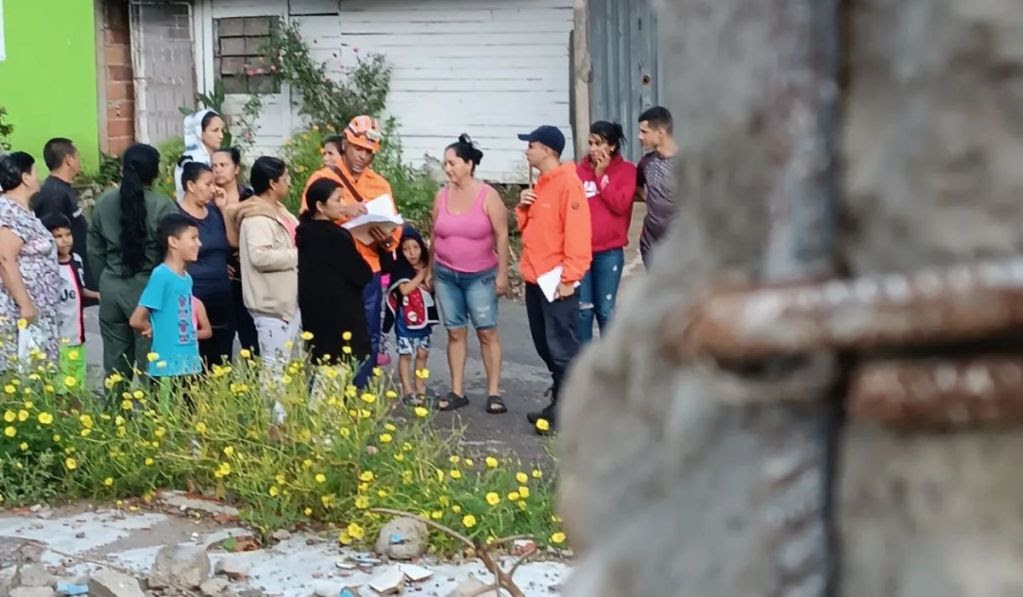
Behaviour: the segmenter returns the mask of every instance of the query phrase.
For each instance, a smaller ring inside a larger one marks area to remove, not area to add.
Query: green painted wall
[[[6,59],[0,62],[0,104],[7,109],[9,122],[15,127],[11,140],[13,149],[26,151],[36,157],[43,174],[42,147],[48,139],[57,136],[69,137],[75,141],[83,159],[83,169],[90,171],[98,168],[99,140],[94,1],[90,0],[0,0],[3,8],[3,22]]]

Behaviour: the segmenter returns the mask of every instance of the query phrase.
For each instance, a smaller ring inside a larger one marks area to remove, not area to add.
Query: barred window
[[[214,67],[217,78],[223,83],[225,93],[247,94],[252,93],[280,93],[280,83],[269,71],[270,65],[265,53],[271,34],[280,27],[280,18],[271,16],[261,17],[237,17],[214,19]]]

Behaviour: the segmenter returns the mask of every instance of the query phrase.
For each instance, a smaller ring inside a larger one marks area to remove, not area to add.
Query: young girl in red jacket
[[[582,280],[580,288],[580,305],[577,334],[581,345],[592,340],[595,317],[602,334],[613,316],[617,293],[624,265],[624,249],[627,245],[637,178],[635,165],[620,156],[625,134],[620,124],[597,120],[591,125],[588,141],[588,156],[578,164],[577,171],[588,199],[591,216],[593,258],[590,270]]]

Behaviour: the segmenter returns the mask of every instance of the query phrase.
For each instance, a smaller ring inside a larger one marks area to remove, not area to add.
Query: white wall
[[[440,159],[444,148],[463,132],[469,133],[486,154],[478,174],[491,181],[510,182],[525,180],[524,144],[515,137],[544,123],[559,126],[567,136],[566,158],[572,158],[569,101],[569,35],[573,25],[572,0],[341,0],[340,17],[332,14],[338,0],[292,0],[290,17],[286,0],[197,0],[197,44],[203,43],[200,82],[212,87],[212,19],[231,16],[279,15],[299,24],[314,56],[327,64],[329,73],[339,77],[363,55],[370,52],[384,54],[393,68],[388,110],[397,117],[406,159],[420,164],[425,153]],[[254,152],[273,152],[293,129],[300,126],[296,104],[285,87],[282,94],[269,98],[260,121]],[[247,97],[232,96],[228,106],[238,109]]]
[[[508,182],[525,179],[524,144],[515,137],[542,124],[559,125],[568,138],[566,157],[570,157],[572,147],[569,110],[569,34],[573,25],[572,0],[343,0],[340,32],[347,47],[341,56],[343,65],[351,65],[359,53],[374,52],[384,54],[394,67],[388,109],[398,119],[407,159],[418,160],[425,152],[439,159],[445,146],[456,140],[461,131],[469,133],[486,154],[478,174],[487,179]]]

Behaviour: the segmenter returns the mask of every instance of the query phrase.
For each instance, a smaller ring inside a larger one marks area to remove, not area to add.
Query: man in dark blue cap
[[[540,411],[528,414],[528,418],[539,434],[546,434],[556,427],[556,407],[566,370],[581,348],[576,333],[578,297],[575,289],[589,268],[592,256],[590,214],[587,200],[573,162],[561,164],[561,154],[565,146],[565,137],[557,127],[542,126],[530,133],[519,135],[519,139],[530,143],[525,153],[530,167],[539,169],[540,176],[534,187],[522,191],[516,213],[522,240],[521,273],[526,284],[525,297],[530,330],[536,350],[551,372],[553,385],[550,404]]]

